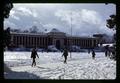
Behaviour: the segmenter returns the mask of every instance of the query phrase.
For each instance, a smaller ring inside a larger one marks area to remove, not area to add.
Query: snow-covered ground
[[[31,53],[29,52],[4,52],[4,60],[5,64],[12,70],[9,70],[5,68],[4,70],[5,70],[4,74],[6,79],[115,79],[116,77],[116,61],[112,60],[105,56],[103,52],[98,52],[97,51],[95,60],[94,61],[91,57],[91,52],[90,54],[86,53],[76,52],[77,53],[72,53],[72,57],[71,59],[69,55],[68,57],[67,64],[65,64],[63,63],[64,59],[61,52],[54,52],[56,53],[51,52],[45,53],[47,52],[40,53],[42,52],[38,52],[39,58],[36,59],[37,65],[36,67],[31,67],[31,65],[32,61],[30,57]]]

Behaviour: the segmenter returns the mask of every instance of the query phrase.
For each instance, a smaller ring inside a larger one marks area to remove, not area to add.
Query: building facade
[[[58,31],[59,30],[54,29],[49,32],[47,33],[40,33],[42,34],[38,33],[11,33],[11,38],[12,46],[15,47],[20,47],[31,48],[35,47],[39,48],[43,48],[48,49],[46,48],[50,45],[55,45],[57,49],[60,49],[65,47],[66,46],[68,47],[73,45],[80,46],[82,48],[92,48],[98,46],[99,42],[100,44],[100,39],[96,37],[78,37],[66,35],[66,33]]]

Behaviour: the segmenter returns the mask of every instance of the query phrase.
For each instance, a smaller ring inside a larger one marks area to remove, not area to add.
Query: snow
[[[71,45],[73,46],[70,46],[70,49],[75,52],[77,52],[81,51],[80,47],[75,45]]]
[[[116,77],[116,61],[112,60],[105,56],[103,52],[97,52],[96,54],[96,58],[93,60],[91,56],[91,52],[90,54],[83,52],[72,52],[72,57],[71,59],[69,55],[68,57],[67,64],[65,64],[63,63],[64,59],[62,56],[62,52],[43,52],[38,52],[39,58],[36,59],[37,65],[36,67],[31,67],[31,63],[32,61],[30,57],[31,53],[29,52],[5,52],[4,55],[4,61],[7,66],[12,70],[10,71],[4,70],[5,75],[4,73],[6,79],[115,79]],[[70,56],[70,53],[69,54]]]
[[[56,52],[60,51],[54,46],[56,45],[49,45],[48,47],[48,51],[49,50],[53,52],[56,51]]]
[[[102,44],[103,47],[109,45],[110,47],[114,45],[113,43],[109,43],[107,44]],[[100,47],[100,44],[99,45]]]

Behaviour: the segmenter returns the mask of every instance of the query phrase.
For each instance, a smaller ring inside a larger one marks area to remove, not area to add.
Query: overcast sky
[[[84,36],[92,35],[96,33],[104,33],[112,35],[114,32],[114,31],[107,28],[106,25],[106,19],[108,19],[110,14],[116,14],[116,6],[113,4],[107,4],[109,5],[101,4],[92,4],[88,3],[84,4],[83,3],[81,4],[77,3],[73,4],[67,4],[69,3],[63,4],[56,4],[58,3],[50,4],[51,3],[47,4],[46,3],[38,4],[27,4],[23,3],[21,4],[14,4],[14,8],[11,10],[9,19],[6,19],[4,23],[5,23],[5,27],[9,27],[8,26],[12,28],[19,29],[23,30],[28,29],[35,25],[38,27],[40,31],[44,31],[46,28],[48,32],[49,31],[54,28],[55,28],[63,32],[65,32],[69,34],[71,33],[71,23],[72,25],[72,33],[73,35]]]

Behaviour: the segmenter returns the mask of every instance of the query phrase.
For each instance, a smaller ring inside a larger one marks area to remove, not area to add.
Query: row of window
[[[46,37],[35,37],[21,36],[13,36],[13,43],[17,46],[22,45],[27,47],[34,46],[43,47],[49,44],[49,43],[47,42],[51,40]]]
[[[84,47],[88,47],[97,46],[98,43],[97,40],[93,39],[75,39],[73,40],[67,40],[67,45],[71,45],[70,44]]]
[[[51,38],[45,37],[41,37],[37,36],[39,37],[32,36],[34,37],[30,36],[26,36],[18,35],[13,35],[13,44],[15,44],[15,46],[23,45],[23,46],[27,47],[31,47],[35,46],[40,47],[47,47],[48,45],[52,45],[52,44],[53,39]],[[64,39],[64,45],[68,45],[67,46],[71,45],[75,45],[85,47],[89,47],[96,46],[98,44],[98,40],[94,39]]]

